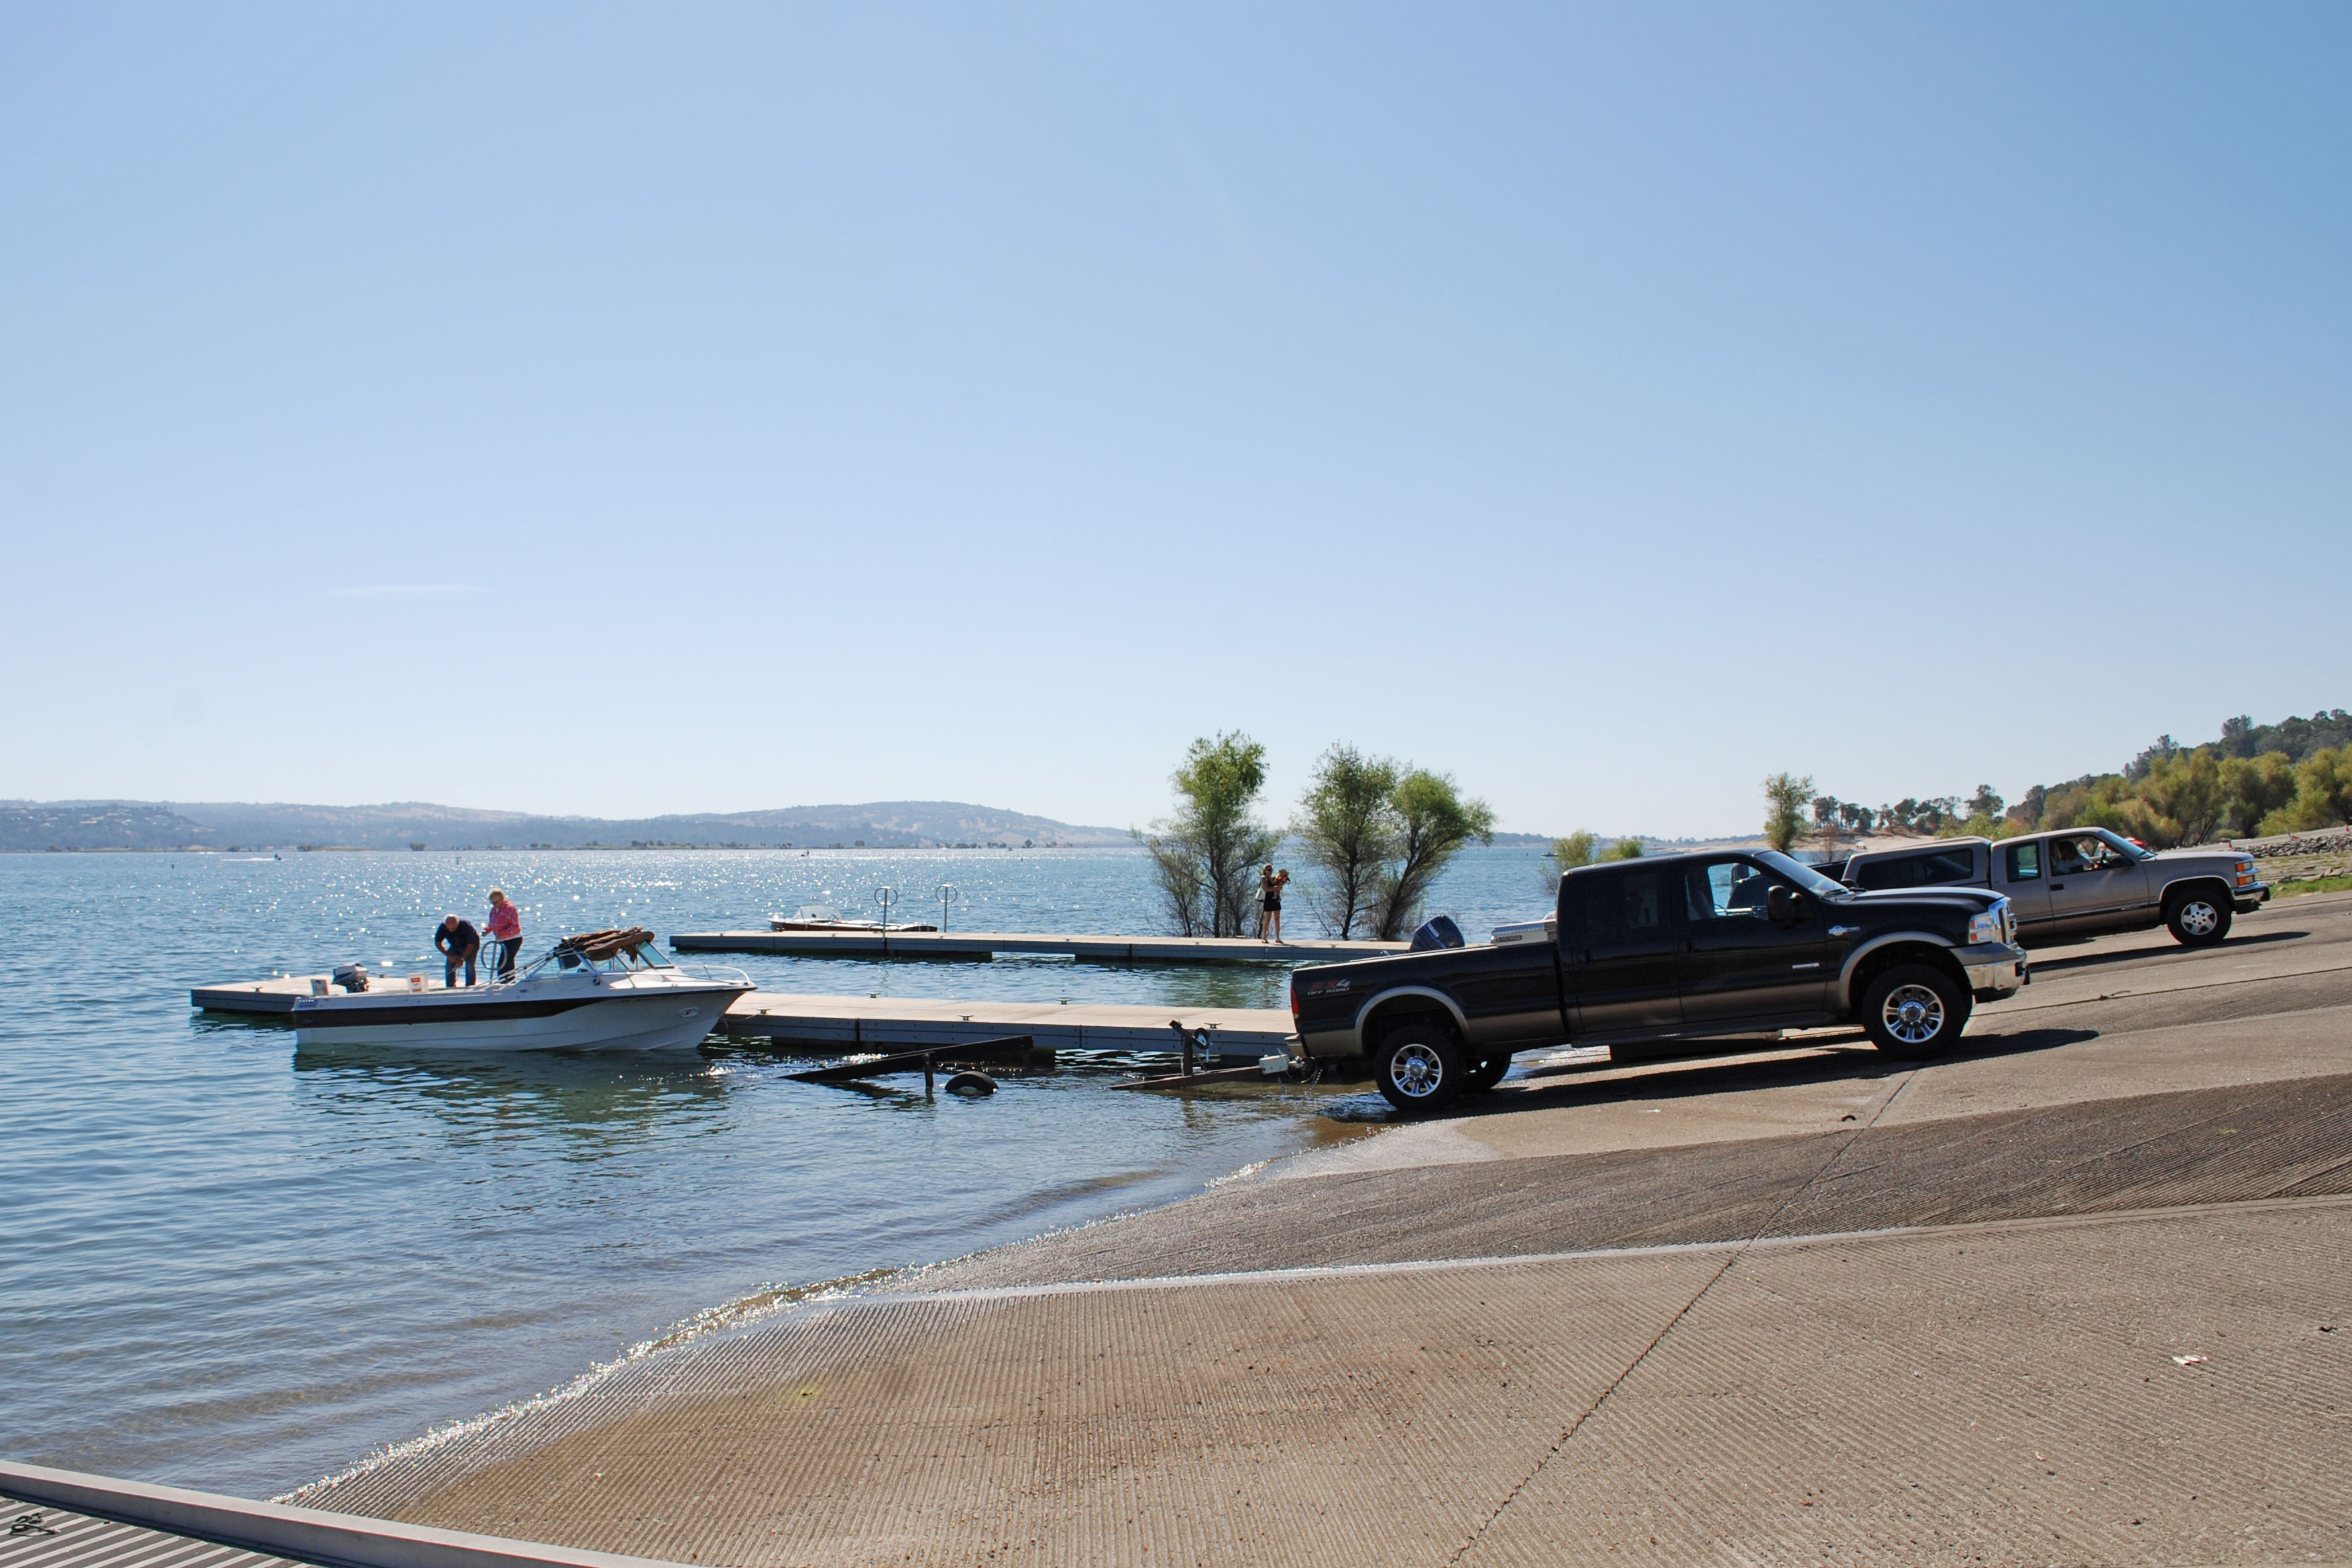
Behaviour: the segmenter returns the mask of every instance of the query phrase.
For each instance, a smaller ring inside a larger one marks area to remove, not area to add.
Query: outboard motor
[[[1450,916],[1441,914],[1432,918],[1418,929],[1412,939],[1409,951],[1418,952],[1465,947],[1466,942],[1457,924]]]
[[[337,965],[332,973],[333,983],[348,993],[366,992],[369,988],[369,973],[363,963]]]

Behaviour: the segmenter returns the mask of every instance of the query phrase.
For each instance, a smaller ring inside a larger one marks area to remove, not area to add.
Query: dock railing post
[[[940,895],[942,910],[939,930],[943,933],[948,930],[949,906],[959,891],[952,884],[942,884],[940,889]]]
[[[882,952],[886,961],[888,956],[888,930],[891,909],[898,898],[895,889],[886,886],[876,889],[875,897],[881,909],[880,927],[882,941]]]
[[[1194,1045],[1192,1033],[1185,1028],[1181,1021],[1171,1019],[1170,1026],[1177,1032],[1180,1038],[1183,1075],[1187,1077],[1192,1076],[1195,1070],[1194,1058]]]

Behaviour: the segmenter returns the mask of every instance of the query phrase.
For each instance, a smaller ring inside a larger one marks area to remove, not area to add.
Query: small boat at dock
[[[868,933],[935,932],[939,929],[935,924],[913,922],[884,922],[869,920],[845,918],[832,906],[803,905],[793,915],[771,914],[770,928],[774,931],[835,931]]]
[[[375,988],[362,974],[354,988],[340,994],[316,982],[320,994],[298,998],[292,1009],[299,1047],[370,1046],[472,1050],[653,1050],[695,1047],[716,1027],[730,1005],[754,988],[743,971],[722,965],[677,965],[662,953],[651,931],[628,927],[569,936],[514,974],[478,985],[448,989]]]

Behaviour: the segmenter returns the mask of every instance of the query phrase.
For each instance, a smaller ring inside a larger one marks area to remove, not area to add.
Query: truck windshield
[[[1767,850],[1757,854],[1754,858],[1815,897],[1843,897],[1852,890],[1782,853]]]
[[[2094,829],[2095,835],[2116,849],[2118,853],[2133,861],[2144,862],[2155,858],[2155,853],[2135,844],[2106,829]]]

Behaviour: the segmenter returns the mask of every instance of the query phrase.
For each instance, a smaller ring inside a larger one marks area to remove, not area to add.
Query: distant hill
[[[115,848],[165,849],[220,847],[225,842],[205,826],[175,813],[169,806],[152,803],[83,802],[47,803],[0,802],[0,850],[26,851]]]
[[[904,801],[621,819],[546,816],[407,803],[346,807],[292,803],[0,802],[0,851],[134,849],[346,847],[377,849],[673,846],[936,847],[959,845],[1024,844],[1091,847],[1130,843],[1123,829],[1066,824],[1045,817],[967,803]]]

